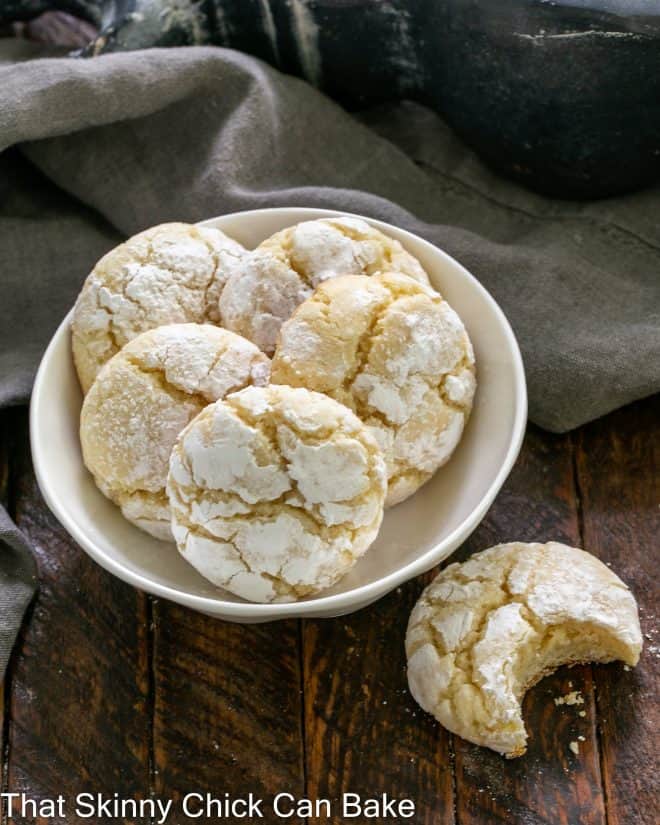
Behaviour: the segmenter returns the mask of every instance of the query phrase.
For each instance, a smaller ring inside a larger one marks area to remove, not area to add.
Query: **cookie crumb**
[[[577,705],[584,704],[584,699],[580,691],[572,691],[564,695],[554,698],[554,702],[556,706],[565,705]]]

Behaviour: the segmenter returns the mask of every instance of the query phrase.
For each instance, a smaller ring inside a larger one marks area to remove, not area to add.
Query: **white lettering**
[[[64,808],[65,799],[61,794],[56,797],[48,797],[40,799],[32,799],[22,792],[1,792],[0,799],[6,803],[7,815],[9,819],[15,816],[34,819],[39,818],[50,819],[55,817],[66,818]]]
[[[353,818],[361,815],[360,795],[353,793],[343,793],[343,815],[349,818]]]
[[[160,799],[156,799],[155,802],[158,808],[159,818],[157,821],[157,825],[164,825],[171,811],[173,803],[172,798],[164,801]],[[151,819],[155,818],[154,813],[151,813]]]
[[[0,798],[6,803],[7,807],[7,813],[8,817],[14,816],[14,808],[13,806],[14,800],[18,800],[22,795],[18,792],[3,792],[0,794]]]
[[[189,793],[183,798],[182,807],[184,815],[194,818],[198,818],[204,815],[203,809],[199,807],[194,808],[189,805],[189,802],[196,801],[201,804],[204,800],[203,794],[195,793]]]
[[[89,818],[95,815],[94,795],[90,793],[79,793],[76,798],[76,814],[82,818]]]
[[[239,819],[248,818],[263,818],[261,807],[263,800],[255,798],[252,792],[246,797],[232,798],[228,793],[221,797],[216,797],[209,793],[205,794],[192,792],[183,797],[182,806],[183,814],[192,818],[223,819],[235,818]]]
[[[283,792],[276,795],[273,800],[273,809],[275,814],[281,818],[289,818],[293,817],[313,819],[330,818],[331,814],[331,805],[330,800],[322,798],[323,799],[312,800],[304,797],[297,799],[290,793]]]
[[[295,809],[292,807],[285,809],[280,807],[280,801],[292,803],[294,802],[294,798],[292,794],[288,793],[278,793],[273,800],[273,805],[274,813],[278,816],[284,818],[292,817],[295,813]]]
[[[415,803],[409,799],[398,800],[390,797],[387,793],[382,794],[380,798],[368,798],[362,799],[359,794],[351,793],[344,793],[343,798],[343,813],[346,818],[352,818],[360,816],[366,819],[377,819],[381,820],[388,819],[409,818],[415,815]]]

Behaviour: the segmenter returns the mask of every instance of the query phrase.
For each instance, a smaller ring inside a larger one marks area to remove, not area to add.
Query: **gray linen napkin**
[[[26,608],[30,602],[36,586],[36,565],[32,556],[30,545],[8,516],[4,509],[0,506],[0,681],[2,678]]]
[[[530,418],[555,432],[569,429],[660,388],[660,192],[657,188],[626,197],[587,203],[569,203],[542,198],[489,173],[433,113],[413,103],[384,106],[361,115],[362,124],[305,83],[277,72],[254,58],[221,48],[195,47],[114,54],[92,59],[56,58],[10,62],[2,55],[18,47],[0,43],[0,150],[16,144],[21,152],[7,160],[0,197],[0,248],[3,276],[0,298],[0,400],[6,404],[26,401],[39,352],[72,300],[95,258],[119,239],[160,221],[179,219],[193,221],[226,212],[267,206],[304,205],[344,209],[391,221],[426,237],[463,262],[495,296],[510,319],[524,352],[530,394]]]
[[[593,203],[570,203],[545,199],[491,174],[453,135],[438,116],[420,106],[407,103],[382,106],[354,118],[304,82],[278,73],[254,58],[221,48],[195,47],[114,54],[87,60],[58,57],[39,58],[35,46],[0,40],[0,316],[0,405],[26,402],[39,356],[95,260],[120,239],[155,223],[170,220],[194,221],[232,211],[270,206],[318,206],[356,212],[389,221],[426,237],[465,264],[495,296],[512,323],[526,362],[532,420],[549,430],[564,431],[660,389],[660,189]]]

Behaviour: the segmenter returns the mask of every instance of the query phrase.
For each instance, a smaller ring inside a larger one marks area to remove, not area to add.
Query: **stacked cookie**
[[[430,284],[422,265],[397,242],[360,219],[346,217],[309,221],[284,229],[250,252],[217,229],[170,223],[145,231],[108,253],[91,272],[77,301],[72,322],[73,356],[85,397],[81,417],[82,455],[100,490],[118,506],[127,519],[158,538],[175,542],[182,554],[207,580],[251,601],[293,601],[333,586],[374,542],[386,508],[412,495],[453,454],[471,410],[475,387],[474,353],[461,320]]]

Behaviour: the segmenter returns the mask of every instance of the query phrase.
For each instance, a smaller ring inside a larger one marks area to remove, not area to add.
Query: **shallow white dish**
[[[523,364],[515,337],[502,311],[478,281],[450,256],[418,237],[388,224],[369,220],[375,226],[397,239],[423,263],[432,283],[462,317],[476,350],[478,386],[473,412],[463,438],[451,460],[409,500],[386,512],[378,539],[353,570],[332,589],[316,597],[293,604],[250,604],[212,586],[180,557],[174,545],[159,542],[128,523],[116,508],[99,492],[82,462],[78,432],[82,396],[71,357],[69,317],[64,319],[43,356],[32,394],[30,421],[32,453],[38,483],[49,507],[74,539],[103,567],[139,589],[221,618],[241,622],[257,622],[294,616],[331,617],[361,609],[403,582],[430,569],[456,549],[477,527],[508,475],[519,452],[525,430],[527,403]],[[277,230],[303,220],[343,214],[322,209],[279,208],[236,213],[208,220],[250,249]]]

